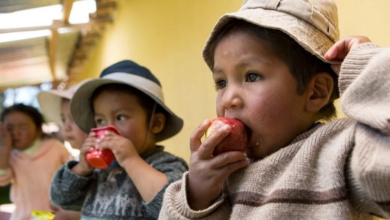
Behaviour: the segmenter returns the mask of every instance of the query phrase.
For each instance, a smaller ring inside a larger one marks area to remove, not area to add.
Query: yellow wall
[[[120,7],[113,25],[107,28],[105,36],[92,57],[84,74],[80,79],[88,77],[97,77],[103,68],[117,61],[124,59],[131,59],[149,68],[162,82],[166,103],[170,108],[185,120],[185,126],[181,133],[173,138],[162,143],[168,150],[188,160],[190,155],[189,146],[189,138],[192,132],[204,119],[215,117],[215,93],[210,71],[204,63],[201,54],[203,46],[213,26],[219,17],[226,12],[235,11],[240,7],[242,0],[199,0],[195,1],[183,0],[126,0]],[[336,0],[339,7],[339,16],[341,33],[342,37],[353,34],[366,35],[382,46],[390,46],[390,29],[386,28],[390,19],[390,14],[387,10],[390,6],[390,0],[373,0],[367,1],[345,0]]]
[[[123,59],[131,59],[147,67],[158,77],[162,84],[166,103],[173,111],[185,120],[184,128],[179,135],[162,143],[171,152],[188,160],[190,155],[189,146],[189,138],[192,132],[204,119],[215,117],[215,93],[210,71],[204,63],[201,54],[203,46],[214,24],[223,13],[235,10],[240,6],[241,0],[236,1],[216,0],[199,0],[195,1],[183,0],[126,0],[119,8],[114,24],[106,30],[106,33],[90,62],[82,78],[89,77],[96,77],[104,67]]]

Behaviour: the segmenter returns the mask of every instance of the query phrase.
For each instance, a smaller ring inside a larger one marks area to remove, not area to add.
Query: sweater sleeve
[[[58,170],[54,177],[52,184],[51,183],[50,195],[52,202],[57,206],[65,210],[81,211],[82,207],[88,191],[90,184],[94,180],[94,176],[86,177],[82,177],[72,172],[71,168],[79,162],[73,161],[69,161]]]
[[[151,157],[146,160],[152,167],[159,171],[163,173],[167,176],[167,182],[157,194],[153,197],[151,201],[142,203],[145,205],[147,211],[152,217],[157,219],[162,206],[163,198],[165,192],[168,186],[175,181],[180,180],[184,173],[188,170],[188,166],[186,162],[180,158],[177,157],[165,152],[162,152]]]
[[[188,179],[188,172],[183,177],[181,181],[178,181],[172,184],[168,187],[164,196],[164,201],[163,206],[160,213],[159,219],[166,220],[202,219],[212,220],[223,219],[229,219],[231,208],[227,200],[225,195],[221,195],[211,206],[204,210],[200,210],[196,211],[191,209],[188,204],[187,200],[186,187]]]
[[[390,105],[390,49],[378,48],[375,44],[367,43],[359,46],[353,49],[342,64],[340,78],[340,91],[342,95],[341,100],[342,107],[345,114],[357,121],[354,134],[354,146],[348,166],[348,184],[353,205],[360,211],[373,214],[381,217],[390,218]]]
[[[6,169],[0,170],[1,171],[2,171],[0,175],[0,186],[5,186],[11,183],[12,183],[12,182],[14,178],[13,172],[11,168]]]

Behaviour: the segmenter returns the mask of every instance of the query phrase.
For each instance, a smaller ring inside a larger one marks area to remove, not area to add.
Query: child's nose
[[[114,119],[110,120],[108,120],[106,125],[104,126],[117,126],[115,124],[116,120]]]
[[[71,131],[72,129],[71,123],[67,122],[65,122],[64,125],[64,130],[67,131]]]
[[[9,131],[12,137],[19,137],[21,135],[19,130],[17,129],[13,129],[9,130]]]
[[[240,89],[239,87],[231,86],[229,88],[229,86],[225,88],[225,92],[224,92],[222,100],[222,104],[225,109],[230,109],[241,108],[243,103],[243,101],[240,94]]]

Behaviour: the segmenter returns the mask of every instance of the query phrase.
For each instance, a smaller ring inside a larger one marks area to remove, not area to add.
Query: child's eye
[[[28,126],[24,125],[19,128],[22,130],[28,130],[30,128]]]
[[[218,80],[217,82],[216,80],[215,86],[216,90],[219,90],[225,88],[227,83],[226,82],[225,80]]]
[[[254,73],[249,73],[246,77],[246,82],[255,82],[263,78],[261,75]]]
[[[127,119],[127,117],[123,115],[118,115],[116,119],[119,121],[122,121]]]
[[[106,122],[102,119],[95,119],[96,124],[99,125],[104,125],[105,123]]]

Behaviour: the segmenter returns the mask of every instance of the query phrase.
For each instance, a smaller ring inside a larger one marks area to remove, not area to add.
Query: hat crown
[[[242,6],[239,11],[254,9],[260,8],[268,10],[273,10],[289,14],[297,18],[305,21],[309,23],[318,29],[330,38],[334,42],[339,41],[339,34],[338,19],[337,6],[333,0],[245,0]]]
[[[161,84],[157,78],[152,74],[150,70],[130,60],[123,60],[112,65],[103,70],[101,74],[100,73],[100,78],[107,78],[107,75],[109,75],[113,73],[125,73],[135,75],[149,80],[155,83],[162,88]]]

